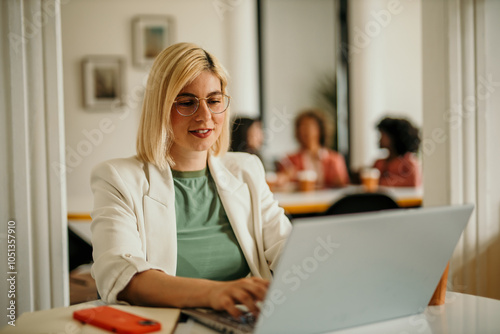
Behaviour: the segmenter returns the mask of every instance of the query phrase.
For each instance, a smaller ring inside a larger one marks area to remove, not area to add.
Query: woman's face
[[[248,147],[255,150],[259,150],[263,143],[264,136],[263,133],[262,129],[261,122],[255,121],[249,128],[247,134],[247,143]]]
[[[304,117],[300,122],[298,129],[298,133],[299,141],[303,148],[310,149],[317,148],[320,144],[320,130],[319,126],[317,122],[314,118],[310,117]]]
[[[195,114],[186,117],[179,114],[176,109],[175,104],[172,105],[171,114],[171,119],[174,136],[174,143],[171,149],[171,153],[174,159],[176,154],[206,153],[216,141],[220,135],[222,130],[225,118],[226,112],[219,114],[213,114],[208,107],[206,100],[201,100],[198,108]],[[204,71],[191,83],[183,88],[180,92],[178,96],[185,95],[190,96],[194,96],[200,99],[208,97],[215,93],[222,93],[220,79],[212,73],[208,71]]]
[[[380,131],[379,147],[382,148],[390,150],[392,149],[392,142],[390,136],[386,133],[382,131]]]

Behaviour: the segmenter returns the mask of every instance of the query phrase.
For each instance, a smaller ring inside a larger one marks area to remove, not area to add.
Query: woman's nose
[[[202,100],[199,102],[199,106],[197,111],[195,114],[196,119],[207,119],[211,118],[212,114],[209,108],[206,100]]]

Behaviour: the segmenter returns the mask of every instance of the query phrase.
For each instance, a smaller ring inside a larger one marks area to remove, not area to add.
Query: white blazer
[[[91,225],[94,263],[92,273],[102,300],[111,303],[117,303],[117,293],[123,290],[136,273],[151,269],[158,269],[170,275],[176,275],[177,257],[177,241],[174,187],[171,170],[160,171],[156,166],[141,161],[136,157],[106,161],[93,169],[91,179],[91,187],[94,194],[94,207]],[[265,181],[265,173],[262,164],[256,156],[244,153],[227,153],[221,157],[209,157],[208,163],[211,174],[216,184],[218,193],[240,246],[247,261],[253,276],[272,279],[272,273],[291,228],[290,222],[274,198]]]

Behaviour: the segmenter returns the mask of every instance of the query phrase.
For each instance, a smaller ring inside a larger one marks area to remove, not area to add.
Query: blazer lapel
[[[209,166],[211,174],[216,184],[219,195],[229,220],[240,246],[241,247],[251,271],[255,276],[259,276],[259,268],[255,265],[259,263],[257,249],[254,241],[255,237],[253,229],[252,204],[249,190],[247,185],[232,174],[226,167],[219,158],[210,156],[209,159]]]
[[[146,251],[147,260],[151,263],[164,269],[168,274],[175,275],[177,263],[177,237],[176,224],[175,201],[175,194],[172,175],[170,169],[160,172],[157,167],[151,164],[147,164],[147,170],[149,174],[149,193],[143,197],[144,213],[144,221],[147,244]]]

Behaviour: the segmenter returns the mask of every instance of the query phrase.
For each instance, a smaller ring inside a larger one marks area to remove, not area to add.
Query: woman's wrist
[[[199,299],[204,307],[214,308],[213,307],[213,293],[218,290],[218,288],[222,285],[227,283],[225,282],[216,281],[208,280],[202,280],[205,284],[204,283],[204,288],[200,292]]]
[[[177,280],[177,282],[181,284],[175,284],[179,290],[177,292],[181,294],[177,296],[182,298],[175,298],[171,301],[175,304],[171,306],[180,308],[191,307],[212,307],[211,293],[225,282],[211,281],[213,280],[190,278],[176,277],[171,276],[171,280]],[[188,292],[186,293],[182,293],[181,291]],[[172,299],[171,296],[167,299]]]

